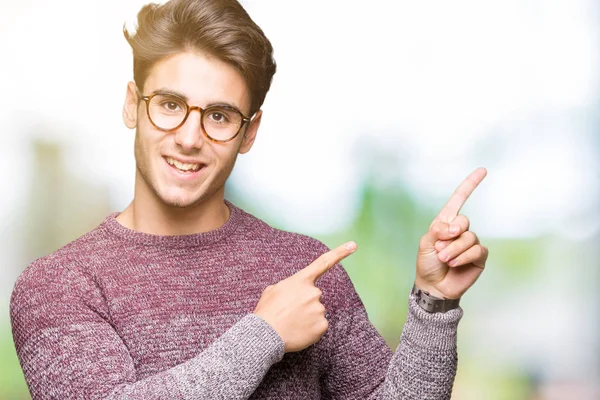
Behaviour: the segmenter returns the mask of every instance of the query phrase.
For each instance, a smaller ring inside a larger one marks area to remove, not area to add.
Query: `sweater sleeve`
[[[33,399],[247,399],[256,389],[271,366],[283,358],[284,345],[277,333],[261,318],[253,314],[246,315],[206,349],[190,360],[142,380],[137,380],[135,366],[126,346],[109,321],[106,308],[102,306],[103,299],[92,279],[59,266],[51,267],[34,263],[17,280],[11,297],[10,314],[16,351]]]
[[[324,388],[329,399],[401,399],[405,400],[418,399],[450,399],[453,384],[457,368],[457,326],[463,314],[460,308],[444,313],[430,314],[420,308],[411,294],[409,298],[409,310],[398,346],[394,354],[368,319],[365,309],[348,278],[349,308],[340,311],[330,319],[330,363],[324,378]]]

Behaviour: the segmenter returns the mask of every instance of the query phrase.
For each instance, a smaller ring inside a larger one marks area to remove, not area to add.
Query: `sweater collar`
[[[201,246],[210,245],[232,235],[244,221],[244,212],[225,199],[225,204],[229,207],[230,213],[228,220],[220,227],[214,230],[198,233],[182,235],[158,235],[145,233],[130,229],[122,225],[115,218],[121,213],[115,212],[110,214],[99,227],[101,230],[105,230],[129,242],[150,246],[178,247]]]

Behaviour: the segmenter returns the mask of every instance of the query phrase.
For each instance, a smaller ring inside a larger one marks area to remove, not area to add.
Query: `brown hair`
[[[133,49],[133,58],[134,80],[142,91],[147,77],[155,63],[167,57],[186,50],[197,50],[205,52],[235,67],[243,77],[251,94],[251,114],[260,109],[271,84],[272,78],[276,71],[276,63],[272,56],[273,48],[261,29],[249,16],[237,0],[171,0],[162,5],[148,3],[137,14],[137,31],[132,36],[124,25],[123,29],[125,37]]]

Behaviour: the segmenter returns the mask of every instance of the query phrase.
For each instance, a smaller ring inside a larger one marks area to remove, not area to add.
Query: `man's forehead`
[[[181,52],[155,63],[149,74],[144,85],[144,94],[159,91],[171,92],[179,95],[191,104],[204,105],[223,102],[233,105],[238,109],[247,111],[250,106],[250,95],[245,81],[241,74],[232,66],[216,58],[197,52]]]

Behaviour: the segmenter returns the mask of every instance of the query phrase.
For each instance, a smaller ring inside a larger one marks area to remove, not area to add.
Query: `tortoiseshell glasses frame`
[[[172,132],[178,129],[185,124],[192,110],[198,110],[200,114],[200,121],[203,134],[208,139],[213,142],[222,144],[232,141],[238,136],[245,124],[251,121],[253,117],[246,117],[241,111],[234,107],[227,105],[218,105],[210,106],[205,109],[198,106],[190,106],[184,98],[172,93],[167,94],[170,98],[177,99],[180,104],[185,104],[186,108],[186,112],[180,123],[171,128],[164,128],[155,123],[151,115],[150,106],[152,99],[159,95],[166,95],[165,93],[158,92],[147,96],[143,95],[140,90],[136,87],[137,94],[146,104],[146,114],[151,124],[157,129],[166,132]],[[205,116],[209,115],[210,111],[225,110],[239,115],[240,119],[239,126],[233,135],[225,139],[217,139],[211,136],[207,131],[204,124]]]

